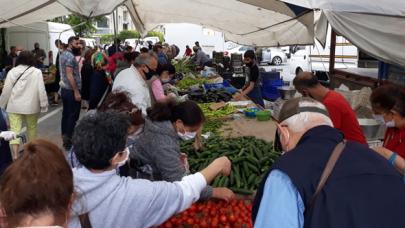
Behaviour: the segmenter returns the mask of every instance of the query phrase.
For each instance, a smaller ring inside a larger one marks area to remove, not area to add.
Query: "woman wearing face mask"
[[[180,148],[180,140],[194,140],[205,119],[202,110],[195,102],[189,101],[179,103],[172,101],[162,103],[158,103],[148,110],[148,119],[146,119],[143,131],[130,150],[130,156],[131,160],[136,161],[140,166],[149,167],[144,175],[150,177],[148,178],[157,181],[162,180],[172,182],[181,180],[185,175],[189,174],[189,172],[186,155],[181,153]],[[227,200],[231,199],[235,196],[232,191],[226,188],[213,188],[209,186],[201,193],[200,200],[205,200],[212,197]]]
[[[86,115],[93,115],[98,112],[117,111],[129,115],[131,122],[128,132],[127,147],[131,146],[138,135],[142,132],[145,121],[142,115],[141,110],[137,108],[137,106],[133,104],[128,94],[124,92],[112,92],[107,96],[105,100],[100,106],[97,110],[92,110],[86,113]],[[77,161],[76,156],[74,153],[74,147],[70,152],[69,158],[69,162],[72,167],[81,167],[81,164]],[[121,176],[129,176],[129,166],[124,167],[120,168],[119,172]]]
[[[401,158],[405,158],[405,91],[396,86],[390,85],[385,85],[374,90],[370,98],[374,114],[377,121],[384,122],[387,127],[387,130],[385,135],[383,147],[373,148],[376,151],[385,157],[403,173],[405,166],[404,160]]]
[[[153,76],[151,80],[149,80],[150,87],[151,91],[152,104],[156,103],[157,102],[162,102],[166,101],[171,98],[175,97],[175,95],[171,94],[170,93],[167,97],[165,94],[164,90],[163,85],[169,83],[172,79],[176,72],[174,66],[170,64],[171,65],[165,65],[158,67],[157,73],[158,77],[157,76]]]
[[[72,171],[67,163],[63,152],[55,145],[50,142],[43,140],[35,140],[25,145],[23,156],[10,165],[2,177],[0,185],[0,197],[1,207],[0,212],[2,213],[0,227],[67,227],[70,208],[74,198],[73,175]]]

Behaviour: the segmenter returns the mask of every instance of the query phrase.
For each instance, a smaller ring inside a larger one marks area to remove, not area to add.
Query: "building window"
[[[124,22],[128,22],[128,11],[123,11],[123,18]]]
[[[106,17],[104,17],[98,21],[97,22],[97,27],[100,28],[106,28],[110,27],[108,25],[108,18]]]
[[[128,30],[128,25],[129,24],[125,23],[123,25],[123,30]]]

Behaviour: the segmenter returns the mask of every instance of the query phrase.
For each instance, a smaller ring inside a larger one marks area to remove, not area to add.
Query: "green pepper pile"
[[[227,156],[232,162],[232,171],[230,177],[221,176],[216,178],[211,186],[218,187],[228,187],[236,193],[250,195],[258,188],[263,177],[269,168],[280,155],[280,153],[275,151],[272,144],[256,138],[254,137],[224,138],[219,136],[213,136],[204,141],[204,150],[199,152],[195,151],[192,145],[193,142],[184,142],[181,146],[181,151],[187,154],[191,171],[196,172],[203,169],[215,159],[222,156]]]
[[[217,118],[222,118],[231,116],[231,115],[237,111],[237,109],[233,106],[228,104],[224,107],[218,110],[214,111],[209,108],[212,103],[205,103],[201,104],[201,103],[197,105],[199,105],[203,112],[205,117],[208,119]]]
[[[174,60],[173,59],[172,64],[175,68],[177,73],[178,72],[181,73],[186,74],[194,72],[194,71],[196,67],[195,63],[193,63],[190,59],[186,58],[185,58],[178,60]]]
[[[208,81],[207,79],[199,77],[192,77],[188,76],[179,81],[175,86],[181,90],[188,90],[191,86],[198,85],[202,85]]]

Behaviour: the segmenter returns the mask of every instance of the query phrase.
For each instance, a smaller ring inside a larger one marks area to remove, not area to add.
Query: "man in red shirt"
[[[184,55],[186,57],[188,57],[192,55],[192,49],[187,45],[186,44],[186,49]]]
[[[340,130],[344,135],[345,139],[358,142],[363,144],[367,144],[366,140],[358,122],[356,115],[349,104],[342,95],[325,87],[321,85],[316,76],[309,72],[302,72],[296,76],[296,77],[293,81],[296,90],[304,96],[308,96],[318,101],[323,103],[326,107],[328,111],[335,128]]]

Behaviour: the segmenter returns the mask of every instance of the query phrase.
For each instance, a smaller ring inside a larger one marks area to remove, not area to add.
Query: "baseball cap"
[[[319,113],[329,117],[329,114],[327,110],[317,107],[300,107],[300,103],[305,101],[315,103],[313,102],[317,102],[313,99],[308,97],[300,97],[298,98],[290,99],[284,103],[280,111],[278,118],[278,122],[280,123],[291,117],[300,113],[307,112]]]

